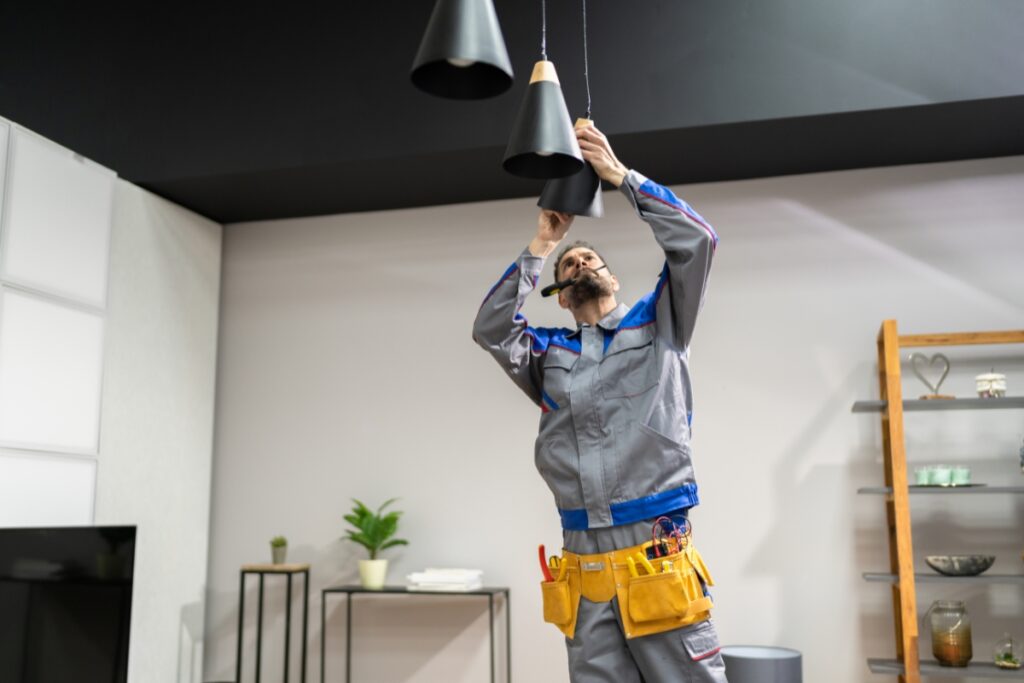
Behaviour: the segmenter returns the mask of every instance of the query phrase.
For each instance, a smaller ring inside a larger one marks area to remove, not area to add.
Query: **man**
[[[699,503],[690,454],[691,386],[688,368],[688,349],[718,238],[712,228],[673,192],[626,168],[615,156],[605,136],[593,126],[576,130],[582,154],[602,179],[619,188],[650,228],[667,259],[655,289],[631,308],[617,302],[618,280],[593,246],[578,241],[564,248],[555,261],[555,282],[570,281],[558,293],[558,303],[573,315],[577,329],[530,327],[519,311],[538,281],[545,258],[554,252],[572,226],[572,215],[542,210],[535,238],[485,298],[474,324],[474,339],[495,357],[511,378],[542,410],[535,455],[537,467],[552,491],[562,520],[564,552],[543,584],[545,618],[565,633],[572,683],[677,683],[681,681],[725,682],[716,631],[709,618],[708,571],[687,537],[672,539],[672,545],[648,542],[672,529],[665,516],[684,526],[687,509]]]

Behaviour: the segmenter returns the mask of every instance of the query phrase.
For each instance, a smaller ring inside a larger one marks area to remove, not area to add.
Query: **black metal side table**
[[[346,631],[345,654],[346,665],[345,682],[350,683],[351,677],[352,602],[355,594],[396,594],[418,596],[443,596],[449,598],[457,598],[463,596],[487,596],[489,605],[490,665],[490,683],[496,682],[494,625],[495,619],[495,596],[502,595],[504,599],[506,625],[505,629],[506,683],[511,683],[510,622],[510,589],[506,587],[486,587],[470,591],[435,591],[411,590],[403,586],[387,586],[378,590],[371,590],[355,585],[342,585],[322,589],[321,614],[321,658],[320,683],[325,683],[326,628],[326,605],[328,593],[346,593]]]
[[[259,578],[256,654],[255,682],[260,683],[262,639],[262,628],[264,585],[264,577],[268,574],[282,574],[287,576],[287,587],[284,652],[284,675],[282,681],[286,683],[289,679],[289,671],[292,577],[297,574],[304,574],[301,656],[301,683],[306,682],[308,605],[309,593],[309,564],[250,564],[241,566],[240,577],[238,631],[236,665],[236,683],[242,683],[242,652],[246,575],[255,573]]]

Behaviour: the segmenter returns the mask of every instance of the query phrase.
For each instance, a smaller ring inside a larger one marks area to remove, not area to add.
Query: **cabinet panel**
[[[0,445],[61,452],[97,454],[98,442],[103,343],[103,318],[96,314],[67,307],[7,288],[0,290]]]
[[[21,455],[0,452],[0,526],[45,526],[86,525],[93,524],[95,461],[66,458],[56,458],[39,455]]]
[[[113,173],[29,132],[15,128],[11,133],[0,245],[0,276],[4,280],[100,308],[105,307],[110,228],[114,180]]]

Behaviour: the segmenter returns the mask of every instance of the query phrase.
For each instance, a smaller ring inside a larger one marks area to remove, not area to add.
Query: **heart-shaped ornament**
[[[933,396],[938,396],[940,386],[948,375],[950,368],[950,361],[944,354],[937,353],[930,357],[920,353],[912,353],[909,358],[913,372],[931,391]],[[933,376],[938,368],[941,368],[941,373],[934,385],[925,375],[926,372]]]

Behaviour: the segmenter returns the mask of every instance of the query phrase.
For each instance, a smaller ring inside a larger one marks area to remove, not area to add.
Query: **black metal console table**
[[[255,683],[260,683],[261,663],[264,578],[266,574],[285,574],[287,579],[284,656],[284,675],[282,681],[286,683],[289,679],[289,671],[292,577],[296,574],[304,574],[301,655],[301,683],[306,681],[308,605],[310,564],[250,564],[241,566],[240,577],[238,630],[235,683],[242,683],[242,652],[246,575],[255,573],[259,578],[255,679]]]
[[[510,622],[510,590],[506,587],[485,587],[470,591],[437,591],[411,590],[403,586],[387,586],[378,590],[370,590],[354,584],[323,588],[321,606],[321,658],[320,683],[325,683],[326,625],[326,606],[328,594],[335,593],[346,593],[346,630],[345,653],[346,666],[345,683],[351,683],[352,602],[355,595],[396,594],[418,596],[443,596],[449,598],[458,598],[464,596],[484,596],[488,597],[489,613],[490,657],[490,683],[496,683],[494,624],[495,620],[495,597],[501,594],[504,598],[506,647],[505,645],[506,667],[506,682],[511,683]]]

